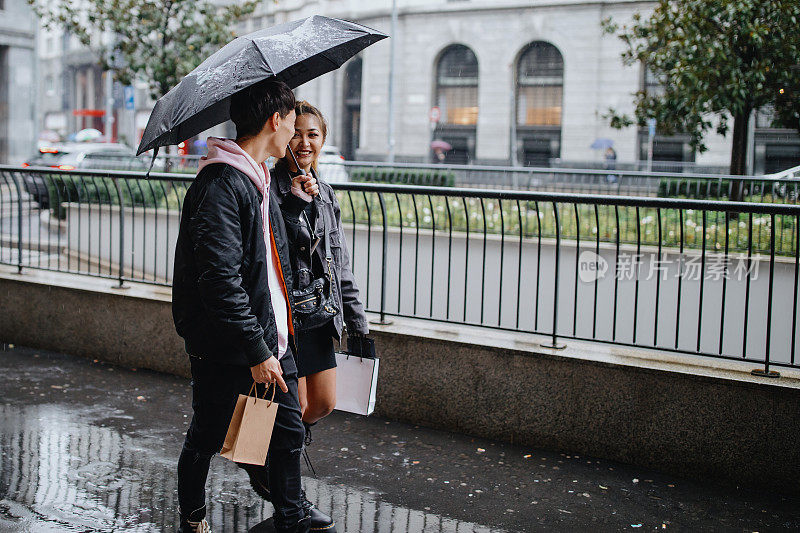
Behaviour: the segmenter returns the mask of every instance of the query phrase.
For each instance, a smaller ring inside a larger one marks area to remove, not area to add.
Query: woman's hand
[[[300,190],[312,196],[317,196],[319,193],[319,187],[316,179],[311,176],[307,175],[301,175],[293,178],[292,181],[292,187]]]

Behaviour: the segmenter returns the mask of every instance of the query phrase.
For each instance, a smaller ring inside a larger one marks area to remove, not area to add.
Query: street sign
[[[649,118],[647,122],[648,128],[648,139],[647,162],[647,172],[652,172],[652,166],[654,151],[654,139],[656,132],[656,125],[657,123],[655,118]]]
[[[435,106],[430,109],[429,116],[429,118],[431,123],[438,123],[441,117],[441,111],[439,107]]]
[[[134,96],[135,92],[133,86],[125,86],[123,94],[124,104],[126,110],[135,110],[134,100]]]
[[[648,126],[648,133],[649,137],[654,137],[656,134],[656,127],[657,123],[655,118],[649,118],[647,122]]]

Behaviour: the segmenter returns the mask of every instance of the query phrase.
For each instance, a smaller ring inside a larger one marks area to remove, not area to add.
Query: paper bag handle
[[[258,398],[257,389],[257,382],[254,381],[248,393],[248,397],[255,391],[254,400]],[[269,401],[269,406],[274,402],[274,398],[276,391],[277,387],[277,383],[273,382],[273,387],[271,399]],[[269,388],[270,384],[267,384],[264,394],[260,399],[266,399],[266,395]]]

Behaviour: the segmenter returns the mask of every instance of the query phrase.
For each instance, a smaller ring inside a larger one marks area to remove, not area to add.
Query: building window
[[[474,160],[476,131],[479,109],[478,99],[479,71],[477,58],[471,49],[463,45],[451,45],[440,54],[436,71],[436,105],[440,110],[440,120],[434,132],[435,140],[443,140],[452,147],[445,151],[431,152],[432,160],[458,164],[465,164]]]
[[[754,149],[753,170],[755,175],[776,173],[800,165],[800,136],[796,130],[784,128],[775,123],[775,116],[773,106],[766,106],[756,111],[754,138]]]
[[[687,167],[686,163],[693,163],[695,159],[695,153],[690,144],[688,135],[682,134],[666,136],[657,132],[653,140],[653,163],[652,167],[653,171],[676,172],[681,172]],[[642,65],[641,90],[651,96],[659,96],[664,94],[665,83],[645,65]],[[646,161],[648,157],[649,132],[646,128],[640,128],[638,133],[639,157],[640,161]]]
[[[516,92],[517,154],[513,154],[517,160],[528,166],[549,166],[551,160],[560,157],[564,67],[563,57],[560,52],[554,45],[544,42],[532,42],[521,52],[517,67]]]
[[[468,47],[461,45],[454,45],[445,50],[440,57],[437,72],[437,104],[441,110],[443,122],[448,124],[469,125],[477,125],[478,107],[478,64],[476,56]]]
[[[662,96],[664,93],[664,84],[650,69],[645,66],[643,69],[643,89],[647,95],[656,96]]]
[[[564,69],[562,56],[556,47],[548,43],[538,42],[530,45],[520,58],[518,68],[518,84],[517,117],[518,125],[531,126],[561,126],[562,101],[563,89],[563,75]]]
[[[360,142],[359,135],[360,129],[361,97],[363,62],[361,57],[356,57],[349,62],[345,68],[343,98],[344,109],[342,154],[345,158],[350,160],[355,159],[357,150]]]

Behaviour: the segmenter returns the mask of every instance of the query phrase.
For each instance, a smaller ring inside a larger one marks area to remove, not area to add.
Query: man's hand
[[[288,393],[288,389],[282,377],[282,369],[280,363],[276,357],[272,356],[256,366],[251,367],[251,373],[254,380],[259,383],[270,383],[277,382],[277,384],[284,393]]]
[[[319,187],[317,181],[313,176],[305,175],[300,175],[292,178],[292,187],[296,187],[310,195],[315,196],[319,194]]]

